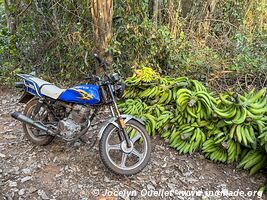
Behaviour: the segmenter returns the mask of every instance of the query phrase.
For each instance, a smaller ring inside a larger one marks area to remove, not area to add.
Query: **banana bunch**
[[[170,141],[169,139],[170,145],[170,146],[174,148],[179,151],[180,155],[182,153],[190,153],[190,154],[202,147],[202,145],[205,141],[206,140],[206,136],[201,129],[202,128],[192,126],[189,124],[185,124],[181,126],[180,126],[178,130],[174,129],[170,135]]]
[[[118,106],[121,111],[122,112],[126,114],[128,114],[132,115],[137,116],[143,113],[144,110],[147,109],[148,106],[143,102],[139,99],[134,99],[136,100],[130,99],[128,99],[124,102],[122,102],[118,103]]]
[[[262,115],[266,112],[267,112],[267,100],[264,96],[266,92],[266,91],[265,87],[258,92],[254,95],[253,96],[253,91],[249,93],[245,94],[245,96],[235,93],[219,94],[220,99],[219,104],[224,106],[221,108],[215,108],[215,111],[218,115],[220,117],[226,120],[224,121],[228,124],[240,124],[252,121],[252,120],[256,120],[261,119]]]
[[[259,135],[262,133],[264,128],[266,127],[267,123],[267,116],[263,116],[261,119],[255,120],[254,120],[250,123]]]
[[[171,112],[166,110],[164,111],[163,111],[159,117],[157,119],[157,129],[160,129],[167,125],[173,117],[175,115]]]
[[[126,85],[130,86],[133,85],[138,85],[144,83],[149,83],[159,78],[160,78],[159,74],[152,69],[153,68],[145,67],[144,66],[139,69],[135,69],[134,72],[133,76],[129,78],[125,81]]]
[[[238,161],[239,157],[241,154],[241,145],[237,142],[234,141],[230,139],[225,140],[221,142],[219,142],[218,137],[217,139],[216,136],[210,138],[203,144],[202,151],[204,153],[205,157],[207,157],[214,161],[218,161],[223,162],[232,163],[236,161]]]
[[[211,137],[203,144],[202,151],[204,153],[205,157],[207,157],[213,161],[215,161],[226,162],[228,159],[228,154],[227,150],[228,148],[228,144],[226,142],[218,143],[216,145],[216,139],[215,141],[214,137]]]
[[[205,132],[208,138],[213,136],[217,134],[217,133],[221,133],[222,132],[221,127],[218,127],[216,122],[211,121],[207,120],[204,127],[205,128]]]
[[[216,129],[213,133],[212,135],[214,136],[214,143],[216,144],[220,144],[227,141],[229,138],[228,132],[225,128],[224,130]]]
[[[181,85],[181,84],[178,86],[179,83],[176,84],[155,86],[151,88],[147,88],[145,91],[141,92],[139,96],[142,98],[146,98],[155,99],[155,103],[163,105],[171,104],[175,101],[176,97],[176,93],[179,88],[184,86],[188,83]],[[186,82],[182,82],[180,83],[184,83]]]
[[[231,163],[238,161],[239,157],[241,154],[242,153],[241,146],[239,143],[234,141],[234,140],[229,139],[227,142],[228,146],[228,157],[227,162],[228,164]]]
[[[229,136],[232,140],[233,139],[243,145],[247,147],[257,148],[256,147],[257,143],[256,138],[256,134],[255,134],[253,126],[250,124],[247,125],[243,124],[234,124],[230,129]]]
[[[138,97],[143,98],[150,98],[152,99],[158,97],[162,92],[161,88],[159,86],[155,86],[153,87],[149,87],[146,89],[140,92],[139,91]]]
[[[197,80],[190,80],[191,85],[192,89],[192,90],[197,91],[202,91],[207,92],[207,90],[205,86],[200,82]]]
[[[144,112],[152,115],[158,118],[161,116],[162,112],[166,111],[166,109],[163,105],[157,104],[155,104],[151,106],[147,106],[144,111],[146,111]]]
[[[141,90],[136,87],[130,87],[126,89],[123,95],[123,98],[127,99],[132,98],[136,98],[140,92],[140,91]]]
[[[174,85],[178,83],[186,83],[190,80],[186,77],[181,77],[173,78],[175,77],[164,76],[166,77],[162,77],[159,79],[159,83],[162,85]]]
[[[256,149],[258,150],[252,150],[248,151],[244,157],[243,157],[238,166],[238,168],[242,168],[245,169],[250,170],[250,174],[252,175],[259,171],[261,169],[267,166],[267,156],[266,152],[264,152],[260,150]]]
[[[223,108],[214,108],[214,110],[218,116],[222,119],[224,119],[225,122],[230,125],[233,124],[239,124],[243,123],[246,119],[247,115],[247,110],[240,102],[239,95],[235,93],[233,94],[235,95],[225,94],[220,94],[219,97],[220,99],[218,104],[220,105],[218,106]]]
[[[159,100],[158,103],[159,104],[165,105],[171,103],[171,102],[173,99],[173,94],[171,89],[167,89],[162,92]]]
[[[176,123],[172,123],[170,122],[166,124],[158,129],[158,132],[160,136],[164,139],[165,139],[165,141],[169,143],[171,134],[175,132],[177,132],[178,128],[179,128]]]
[[[187,118],[184,117],[183,113],[180,113],[182,112],[178,109],[180,108],[176,108],[174,113],[174,117],[169,121],[172,123],[176,123],[178,125],[182,125],[187,123]]]
[[[264,87],[255,94],[254,93],[255,89],[253,89],[248,93],[244,93],[245,100],[246,98],[248,102],[252,104],[248,106],[254,107],[259,109],[263,108],[266,104],[266,98],[264,98],[266,95],[266,88]]]
[[[182,88],[177,91],[176,96],[176,102],[177,104],[185,114],[185,116],[188,120],[187,121],[191,123],[195,122],[196,119],[200,120],[201,119],[207,119],[212,113],[212,109],[217,102],[215,98],[214,98],[207,92],[203,91],[199,91],[195,92],[188,89]]]
[[[176,131],[176,124],[169,123],[164,126],[158,129],[158,133],[161,137],[167,141],[169,141],[171,133]]]
[[[155,117],[154,115],[147,113],[146,113],[139,115],[146,123],[145,127],[146,127],[147,132],[154,137],[156,133],[156,130],[161,136],[161,134],[166,128],[164,127],[168,126],[170,119],[174,118],[173,117],[173,113],[165,110],[161,112],[158,117]],[[158,106],[157,108],[156,106],[155,108],[159,110]],[[167,139],[167,137],[165,134],[165,138]]]
[[[261,133],[258,137],[258,138],[260,141],[260,145],[263,146],[264,146],[266,153],[267,151],[267,126],[263,128]]]
[[[142,114],[141,117],[146,123],[145,122],[145,127],[149,135],[153,135],[151,136],[155,137],[157,125],[157,118],[150,114],[149,114],[145,113],[147,114]]]
[[[182,88],[189,87],[191,83],[190,84],[190,80],[186,77],[179,77],[175,78],[166,76],[167,77],[161,77],[159,80],[159,84],[163,86],[169,86],[175,88]]]

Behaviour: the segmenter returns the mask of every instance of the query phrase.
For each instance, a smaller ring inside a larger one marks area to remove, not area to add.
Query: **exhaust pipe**
[[[30,118],[18,112],[14,112],[10,114],[12,115],[11,116],[17,120],[18,120],[31,126],[38,129],[43,131],[51,135],[55,135],[55,133],[47,128],[47,127],[39,123],[34,121]]]

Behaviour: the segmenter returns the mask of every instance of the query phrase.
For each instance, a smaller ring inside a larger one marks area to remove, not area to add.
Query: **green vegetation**
[[[220,1],[212,0],[208,1],[196,0],[168,0],[164,1],[148,0],[137,1],[129,0],[79,0],[75,1],[69,0],[56,1],[38,0],[9,0],[0,2],[0,69],[1,82],[6,84],[14,80],[13,75],[20,71],[29,72],[35,69],[45,78],[54,81],[62,81],[66,83],[78,80],[85,74],[93,73],[95,68],[94,62],[91,55],[95,52],[105,55],[112,64],[114,69],[119,71],[125,76],[130,76],[131,68],[138,65],[151,67],[159,70],[161,74],[176,76],[186,76],[204,81],[212,88],[220,91],[228,87],[249,89],[250,86],[262,86],[266,83],[265,76],[267,64],[267,41],[266,0],[232,0]],[[92,2],[101,2],[110,5],[109,12],[96,7]],[[97,14],[103,13],[103,19]]]

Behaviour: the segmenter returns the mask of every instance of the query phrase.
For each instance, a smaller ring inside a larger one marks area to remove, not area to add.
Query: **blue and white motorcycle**
[[[67,89],[60,88],[51,83],[45,81],[34,76],[26,74],[17,74],[23,81],[15,85],[24,89],[24,93],[19,102],[27,104],[23,113],[13,112],[10,116],[22,122],[25,135],[29,140],[38,145],[48,145],[56,136],[68,141],[75,141],[85,134],[88,130],[92,121],[101,107],[108,106],[113,117],[107,121],[98,134],[99,142],[100,157],[107,168],[117,174],[124,175],[132,175],[141,171],[149,162],[151,151],[151,146],[150,139],[147,133],[142,120],[129,115],[121,115],[117,106],[116,100],[122,97],[124,89],[124,83],[120,82],[120,78],[118,74],[106,75],[108,64],[95,54],[94,56],[104,70],[104,74],[103,79],[97,76],[87,77],[95,84],[83,84]]]

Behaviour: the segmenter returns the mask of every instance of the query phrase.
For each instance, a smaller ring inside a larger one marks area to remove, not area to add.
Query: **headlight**
[[[115,83],[119,81],[120,79],[120,77],[118,73],[113,73],[111,76],[111,80]]]
[[[115,92],[116,97],[120,99],[121,98],[122,98],[125,88],[125,83],[123,82],[119,83],[118,83],[116,87]]]

